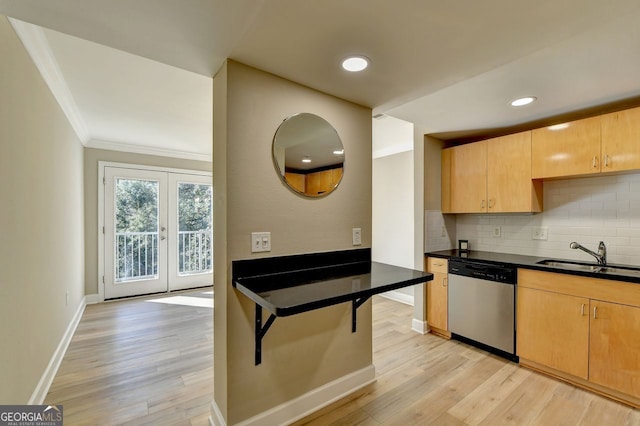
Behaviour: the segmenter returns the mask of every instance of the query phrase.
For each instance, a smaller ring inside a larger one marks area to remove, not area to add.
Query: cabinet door
[[[517,302],[517,355],[521,357],[570,374],[586,379],[588,374],[589,327],[589,299],[526,288],[518,287]]]
[[[640,308],[594,300],[591,300],[589,379],[592,382],[640,398]]]
[[[286,172],[285,175],[288,184],[296,190],[302,193],[306,192],[305,191],[306,183],[305,185],[306,180],[305,175],[296,173]]]
[[[432,281],[427,282],[427,321],[430,327],[444,331],[448,331],[448,318],[447,314],[448,310],[448,284],[447,280],[448,276],[448,260],[440,258],[429,257],[427,260],[427,271],[433,273],[434,277]]]
[[[602,116],[601,126],[602,136],[602,166],[601,168],[603,172],[640,169],[640,108],[633,109],[607,114]]]
[[[570,122],[566,128],[559,128],[555,126],[532,130],[532,178],[536,179],[599,173],[601,152],[600,116],[586,119]]]
[[[447,286],[447,280],[448,274],[439,272],[433,272],[434,276],[433,280],[427,283],[427,321],[430,327],[434,327],[445,331],[448,329],[447,308],[448,301]]]
[[[327,192],[331,190],[334,186],[332,182],[332,170],[326,170],[324,171],[310,173],[306,175],[306,194],[316,196]]]
[[[452,149],[443,149],[441,155],[441,209],[442,213],[453,213],[451,205],[451,157]]]
[[[486,193],[487,161],[487,141],[483,141],[451,148],[450,158],[451,164],[450,188],[451,192],[451,212],[456,213],[479,213],[487,211]]]
[[[541,211],[542,202],[540,182],[532,182],[531,171],[531,130],[520,133],[514,134],[488,140],[487,151],[487,186],[488,212],[537,212]]]

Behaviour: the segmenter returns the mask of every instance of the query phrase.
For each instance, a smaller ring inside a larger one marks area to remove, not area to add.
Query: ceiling
[[[58,0],[50,3],[39,0],[0,0],[0,13],[46,28],[43,32],[75,106],[78,119],[85,127],[88,146],[141,146],[161,152],[211,156],[211,77],[227,57],[322,91],[373,108],[374,114],[385,114],[414,123],[426,132],[443,136],[479,134],[617,102],[640,97],[640,0],[536,0],[486,0],[479,2],[420,0],[328,0],[310,3],[293,0],[135,0]],[[339,67],[340,60],[349,54],[362,54],[371,59],[371,66],[361,73],[348,73]],[[538,102],[516,109],[508,101],[524,95],[538,96]]]

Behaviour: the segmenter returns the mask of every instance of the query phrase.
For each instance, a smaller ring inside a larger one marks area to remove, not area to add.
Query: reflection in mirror
[[[343,175],[344,161],[344,147],[335,129],[324,119],[316,115],[308,113],[301,113],[286,118],[276,131],[273,142],[273,160],[277,171],[283,181],[295,192],[311,197],[322,197],[332,192],[338,185]]]

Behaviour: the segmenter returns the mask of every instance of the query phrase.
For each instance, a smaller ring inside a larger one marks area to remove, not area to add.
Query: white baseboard
[[[99,294],[91,294],[85,296],[86,305],[95,304],[100,303]]]
[[[325,407],[330,404],[351,394],[375,381],[375,367],[371,365],[362,369],[340,378],[317,388],[292,400],[238,423],[239,426],[253,426],[288,425],[309,415]],[[212,401],[211,415],[208,422],[213,426],[226,426],[226,423],[219,410],[216,403]]]
[[[209,418],[209,422],[210,426],[226,426],[226,423],[224,417],[219,409],[214,399],[211,402],[211,409],[210,407],[211,414]]]
[[[87,303],[86,297],[83,297],[62,338],[52,356],[35,389],[28,402],[29,405],[39,405],[43,403],[46,396],[53,381],[81,318]]]
[[[379,295],[389,299],[402,303],[412,306],[414,306],[414,296],[410,295],[400,292],[392,290],[388,292],[382,293]]]
[[[429,330],[427,321],[421,321],[413,317],[412,322],[412,330],[423,335],[428,333]]]

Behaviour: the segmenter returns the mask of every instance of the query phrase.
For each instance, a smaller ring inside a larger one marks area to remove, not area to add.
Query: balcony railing
[[[158,276],[158,232],[123,232],[116,234],[116,282],[120,282],[153,278]],[[182,231],[178,233],[178,274],[183,275],[191,275],[211,272],[213,268],[213,249],[212,244],[213,238],[211,229],[200,231]]]
[[[116,233],[116,282],[120,282],[134,280],[157,277],[158,271],[158,232],[124,232],[122,233]]]
[[[213,267],[212,261],[213,257],[212,243],[213,239],[212,230],[202,230],[200,231],[180,231],[178,234],[178,261],[179,269],[178,271],[180,275],[189,275],[212,272]]]

